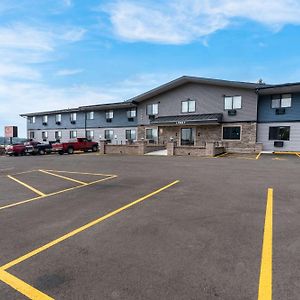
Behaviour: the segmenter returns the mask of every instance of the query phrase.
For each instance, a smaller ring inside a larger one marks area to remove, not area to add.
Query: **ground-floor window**
[[[193,130],[194,132],[193,128],[182,128],[181,131],[181,145],[194,145],[194,139]]]
[[[126,139],[129,140],[135,140],[136,138],[136,130],[132,129],[128,130],[126,130]]]
[[[155,128],[148,128],[150,129],[146,129],[146,139],[150,141],[156,141],[158,137],[158,130]]]
[[[35,137],[35,133],[34,132],[30,132],[29,134],[29,138],[32,139],[36,138]]]
[[[109,142],[111,142],[113,138],[113,132],[114,134],[113,130],[105,130],[104,134],[105,132],[105,139]]]
[[[77,131],[73,131],[75,130],[71,131],[70,132],[70,136],[71,140],[72,138],[76,138],[77,136]]]
[[[60,131],[55,131],[55,138],[56,140],[60,140],[62,137],[62,132]]]
[[[290,126],[278,126],[276,127],[269,127],[269,140],[276,140],[289,141],[290,139]]]
[[[43,131],[42,134],[42,138],[44,141],[47,140],[48,136],[48,132],[47,131]]]
[[[94,137],[94,130],[88,130],[87,129],[86,134],[87,139],[93,139]]]
[[[230,127],[232,126],[225,126],[227,127],[223,127],[223,140],[240,140],[241,134],[241,128],[240,126],[236,126]]]

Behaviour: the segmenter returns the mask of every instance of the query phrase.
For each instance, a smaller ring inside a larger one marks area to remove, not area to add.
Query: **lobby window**
[[[127,112],[128,121],[134,121],[134,119],[136,116],[136,108],[130,108]]]
[[[185,101],[182,101],[181,104],[181,112],[184,113],[188,113],[195,112],[196,101],[195,100],[191,100],[189,99]]]
[[[108,122],[112,122],[113,117],[114,115],[113,110],[110,110],[106,111],[106,121]]]
[[[274,108],[286,108],[291,107],[292,101],[292,95],[290,94],[283,94],[281,95],[273,95],[272,98],[272,102],[271,107]]]
[[[93,120],[94,118],[94,111],[89,111],[91,112],[87,112],[87,120]]]
[[[60,140],[62,137],[62,131],[55,131],[55,140]]]
[[[128,130],[126,130],[126,139],[129,140],[135,140],[136,138],[136,130],[132,129]]]
[[[43,131],[42,133],[42,137],[43,141],[46,141],[48,138],[48,132],[47,131]]]
[[[70,120],[72,124],[75,124],[76,122],[77,117],[77,113],[71,113],[70,116]]]
[[[87,129],[86,134],[87,139],[93,139],[94,137],[94,130],[88,130]]]
[[[274,140],[289,141],[290,139],[290,126],[279,126],[277,127],[269,127],[269,140]]]
[[[241,134],[241,126],[229,127],[225,126],[227,127],[223,127],[223,140],[240,140]]]
[[[113,130],[105,130],[105,138],[107,141],[111,141],[113,138],[113,134],[114,134]]]
[[[31,132],[33,131],[29,132],[29,137],[30,139],[34,139],[35,137],[35,132]]]
[[[77,138],[77,131],[73,130],[71,131],[70,132],[70,138],[72,139]]]
[[[35,116],[32,116],[28,118],[30,124],[34,124],[36,120]]]
[[[147,115],[157,115],[158,113],[158,103],[154,103],[156,104],[151,104],[147,105]]]
[[[224,109],[227,110],[241,109],[242,107],[242,96],[225,96],[224,99]]]
[[[155,128],[148,128],[150,129],[146,129],[146,139],[150,141],[155,140],[157,140],[158,134],[158,130]]]
[[[56,114],[55,117],[55,121],[57,125],[60,125],[61,123],[61,114]]]
[[[49,116],[45,115],[42,117],[42,121],[43,125],[47,125],[48,123],[48,117]]]
[[[182,128],[181,131],[181,145],[194,145],[194,133],[193,135],[194,131],[193,128]]]

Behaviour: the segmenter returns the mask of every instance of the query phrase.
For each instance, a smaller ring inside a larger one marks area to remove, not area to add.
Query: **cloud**
[[[125,1],[117,0],[105,7],[104,11],[109,15],[112,26],[113,33],[118,37],[124,40],[131,41],[140,41],[167,44],[186,44],[211,34],[227,27],[236,19],[245,19],[260,23],[274,29],[278,30],[287,24],[300,24],[300,4],[298,0],[246,0],[242,1],[238,0],[187,0],[161,1],[135,1],[129,0]]]
[[[78,74],[83,72],[83,70],[81,69],[63,69],[58,71],[54,74],[57,76],[69,76]]]

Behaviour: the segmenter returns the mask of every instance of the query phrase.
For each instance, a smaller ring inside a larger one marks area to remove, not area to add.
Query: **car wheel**
[[[74,149],[71,147],[69,147],[68,150],[68,154],[73,154],[74,153]]]
[[[44,149],[40,149],[39,152],[40,155],[44,155],[45,154],[45,150]]]
[[[97,152],[98,150],[98,148],[95,144],[92,148],[93,153],[94,152]]]
[[[61,155],[65,154],[64,153],[64,151],[61,150],[57,152],[60,154]]]

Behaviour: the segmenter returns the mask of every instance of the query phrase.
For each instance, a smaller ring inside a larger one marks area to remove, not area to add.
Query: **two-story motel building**
[[[227,152],[256,152],[258,144],[263,143],[263,150],[276,151],[300,151],[300,83],[277,85],[271,85],[184,76],[123,102],[85,106],[69,109],[21,114],[27,118],[27,126],[28,138],[40,141],[51,141],[55,140],[66,141],[78,137],[86,137],[97,141],[105,139],[110,143],[119,144],[143,139],[151,143],[164,144],[171,140],[176,141],[178,145],[200,146],[213,141],[225,143]]]

